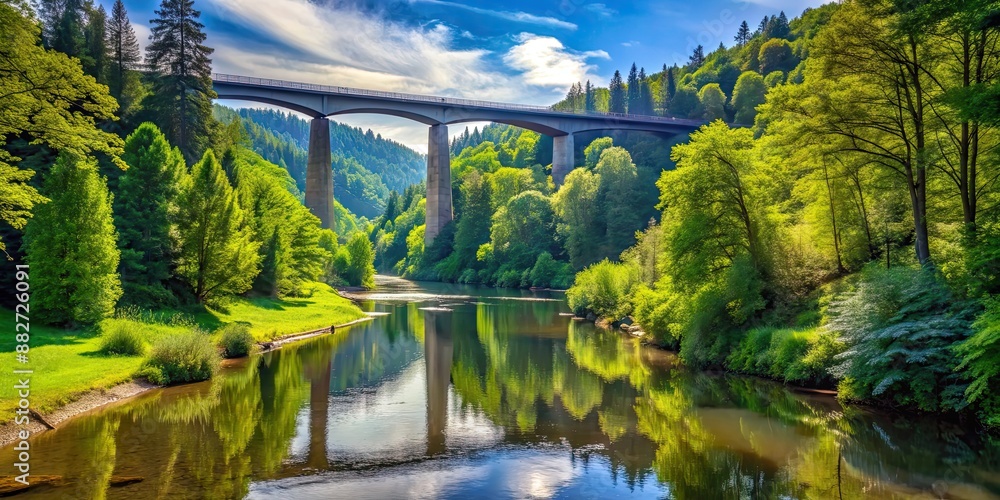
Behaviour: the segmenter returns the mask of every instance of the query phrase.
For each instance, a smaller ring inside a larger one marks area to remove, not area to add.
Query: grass
[[[364,316],[363,312],[348,300],[339,296],[327,285],[317,283],[310,286],[311,297],[284,299],[236,299],[226,306],[226,311],[207,309],[186,319],[170,313],[126,313],[103,321],[99,329],[106,330],[124,326],[139,328],[146,342],[151,345],[161,338],[186,333],[195,325],[212,332],[229,323],[236,322],[247,324],[255,340],[264,341],[287,335],[346,323]],[[102,341],[97,328],[86,330],[68,330],[31,323],[29,363],[23,367],[34,370],[30,385],[32,407],[43,413],[51,411],[90,390],[106,388],[131,380],[144,362],[143,356],[111,356],[100,353]],[[0,331],[9,332],[0,336],[0,365],[7,367],[15,365],[15,316],[13,311],[0,309]],[[12,389],[16,381],[10,369],[0,370],[0,385],[6,389],[0,391],[0,425],[13,422],[16,395]],[[215,333],[212,341],[218,341],[221,334]]]

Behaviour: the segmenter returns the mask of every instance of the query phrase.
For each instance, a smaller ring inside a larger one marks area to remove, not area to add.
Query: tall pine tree
[[[52,324],[67,325],[95,323],[111,314],[122,292],[117,271],[120,255],[116,243],[116,233],[112,217],[111,196],[103,179],[98,175],[96,163],[65,152],[58,159],[45,180],[42,191],[51,201],[36,207],[33,218],[26,227],[25,239],[27,259],[32,268],[33,312],[40,320]]]
[[[739,47],[744,47],[749,41],[752,36],[748,23],[744,20],[741,24],[735,39]]]
[[[610,95],[609,106],[609,111],[612,113],[626,113],[627,99],[624,84],[620,72],[616,70],[609,86]]]
[[[144,106],[172,143],[180,148],[188,162],[194,162],[207,147],[210,141],[212,121],[212,100],[216,95],[212,88],[210,55],[214,50],[202,44],[206,38],[202,24],[197,20],[201,13],[193,8],[193,0],[163,0],[152,22],[151,42],[146,49],[146,63],[149,69],[155,73],[152,92],[147,98]]]
[[[117,195],[114,201],[114,217],[120,233],[118,244],[121,251],[120,270],[125,302],[146,307],[170,304],[174,299],[166,284],[171,276],[175,244],[173,231],[182,178],[186,173],[183,159],[177,149],[172,149],[163,134],[151,122],[140,125],[126,140],[124,159],[130,168],[119,178]]]
[[[95,78],[99,83],[107,84],[108,54],[106,44],[107,14],[102,4],[95,9],[91,7],[87,9],[88,21],[84,36],[87,57],[83,59],[85,72]]]
[[[84,3],[80,0],[65,0],[60,8],[56,6],[51,7],[54,12],[58,12],[52,31],[51,40],[51,48],[70,56],[82,59],[86,57],[85,51],[86,47],[84,30],[86,13]],[[84,68],[88,65],[84,61]]]
[[[240,206],[236,195],[220,164],[209,149],[202,159],[192,167],[191,179],[179,198],[178,231],[181,241],[177,273],[190,284],[197,300],[202,303],[217,298],[249,290],[258,271],[258,242],[253,241],[252,232],[247,224],[245,211]]]
[[[590,81],[588,79],[585,86],[585,111],[590,112],[595,111],[596,107],[594,89]]]
[[[705,60],[704,48],[702,45],[698,45],[694,50],[692,54],[689,58],[689,65],[692,71],[698,69],[704,64]]]
[[[641,114],[641,89],[640,80],[637,69],[636,64],[633,62],[628,76],[627,85],[627,112],[631,114]]]
[[[140,68],[141,64],[140,48],[133,28],[122,0],[116,0],[112,10],[111,19],[107,26],[107,44],[109,55],[109,60],[108,82],[111,93],[120,103],[119,116],[128,115],[128,110],[135,102],[135,88],[138,84],[138,75],[134,73]]]

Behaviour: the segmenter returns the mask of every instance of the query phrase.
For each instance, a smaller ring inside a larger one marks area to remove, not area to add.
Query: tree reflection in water
[[[689,372],[679,367],[670,355],[641,346],[632,339],[560,316],[563,302],[490,297],[476,300],[437,300],[448,308],[421,309],[429,304],[378,304],[370,306],[392,313],[367,325],[258,356],[227,369],[213,381],[154,392],[67,422],[63,427],[33,439],[33,474],[61,476],[61,483],[27,493],[24,497],[60,495],[82,498],[112,498],[136,495],[238,498],[248,495],[254,483],[358,469],[391,475],[400,467],[470,459],[516,464],[519,451],[551,446],[570,452],[570,468],[582,468],[584,474],[562,474],[554,487],[573,483],[597,467],[635,492],[645,485],[662,485],[673,498],[891,498],[922,494],[989,498],[1000,492],[1000,444],[994,438],[939,419],[884,415],[840,406],[833,398],[804,395],[763,380]],[[13,461],[13,449],[0,450],[0,460]],[[127,477],[142,477],[142,482],[116,487]]]

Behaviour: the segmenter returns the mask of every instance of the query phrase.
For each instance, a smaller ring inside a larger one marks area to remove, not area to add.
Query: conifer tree
[[[68,56],[82,59],[86,57],[85,51],[86,47],[84,32],[85,26],[85,10],[82,0],[65,0],[61,7],[52,6],[52,12],[58,12],[52,31],[51,48]]]
[[[609,106],[609,111],[613,113],[626,113],[627,100],[624,85],[620,72],[616,70],[609,86],[610,95]]]
[[[210,149],[192,169],[190,183],[183,189],[179,198],[178,231],[181,241],[177,273],[189,283],[198,301],[202,303],[223,296],[245,292],[251,287],[258,270],[258,243],[252,240],[252,233],[246,222],[246,216],[223,170]]]
[[[27,259],[32,268],[33,314],[43,321],[52,324],[66,325],[94,323],[111,314],[122,292],[117,271],[120,255],[116,243],[116,233],[112,217],[111,196],[103,179],[98,176],[96,161],[83,159],[65,152],[58,159],[44,182],[42,191],[51,201],[36,207],[33,218],[26,227],[25,240]]]
[[[85,32],[85,48],[87,57],[83,59],[85,72],[95,78],[99,83],[107,84],[108,54],[106,43],[107,31],[107,14],[102,4],[96,8],[87,9],[88,21]]]
[[[152,91],[145,106],[172,143],[180,148],[188,162],[192,162],[200,156],[209,143],[212,121],[212,100],[216,95],[212,88],[210,55],[214,50],[202,44],[206,38],[203,25],[198,20],[201,13],[193,8],[193,0],[163,0],[152,22],[151,42],[146,49],[146,65],[156,74]]]
[[[107,27],[107,44],[109,55],[109,60],[108,82],[111,93],[119,102],[123,115],[126,107],[125,98],[129,77],[133,71],[139,70],[141,63],[140,48],[133,28],[122,0],[116,0],[112,10],[112,15]]]
[[[744,47],[749,41],[752,36],[748,23],[744,20],[741,24],[735,39],[739,47]]]
[[[698,69],[704,64],[705,60],[704,48],[702,45],[698,45],[695,49],[693,53],[689,58],[689,65],[692,71]]]
[[[636,64],[633,62],[628,76],[627,85],[627,112],[631,114],[641,114],[641,91],[640,80],[637,69]]]
[[[595,111],[596,106],[595,100],[594,89],[590,81],[588,79],[585,86],[585,111],[590,112]]]
[[[120,234],[118,243],[121,250],[120,271],[125,300],[129,303],[148,307],[170,303],[173,298],[166,286],[175,256],[173,229],[177,214],[177,201],[186,167],[178,150],[172,149],[166,139],[156,126],[147,122],[126,138],[124,159],[130,168],[119,178],[117,195],[114,201],[115,222]]]

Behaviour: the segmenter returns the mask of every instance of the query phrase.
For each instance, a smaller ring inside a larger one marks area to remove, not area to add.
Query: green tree
[[[625,89],[620,72],[616,70],[609,86],[610,95],[609,108],[609,112],[614,113],[625,113],[627,105],[627,98]]]
[[[0,44],[0,146],[6,146],[8,138],[19,136],[35,143],[78,156],[85,156],[94,151],[105,153],[120,167],[125,167],[119,158],[122,142],[120,138],[96,128],[95,121],[113,118],[116,105],[105,89],[83,73],[79,63],[63,54],[45,50],[38,45],[39,29],[27,16],[26,12],[9,3],[0,3],[0,29],[4,42]],[[15,165],[21,159],[13,155],[4,147],[0,147],[0,218],[15,228],[22,228],[31,214],[32,207],[45,199],[28,183],[34,171],[18,169]]]
[[[637,170],[628,152],[622,147],[610,147],[603,151],[594,171],[600,176],[596,205],[605,222],[605,235],[601,250],[605,257],[615,258],[626,248],[634,244],[634,233],[642,227],[643,222],[633,203],[634,202],[637,179]]]
[[[107,38],[106,42],[109,57],[108,76],[109,89],[120,105],[119,116],[125,117],[130,115],[134,107],[138,102],[141,92],[141,84],[138,73],[142,63],[140,49],[135,33],[122,0],[116,0],[112,10],[111,19],[107,26]]]
[[[112,219],[111,198],[103,179],[98,176],[96,163],[91,160],[84,160],[65,152],[59,158],[45,180],[42,192],[52,200],[37,207],[32,221],[27,225],[25,237],[27,260],[32,267],[32,283],[34,314],[43,321],[53,324],[87,324],[96,322],[111,314],[122,292],[117,271],[120,254],[115,242],[117,236]]]
[[[642,114],[642,109],[641,98],[642,100],[640,78],[635,63],[633,63],[629,72],[627,80],[627,112],[630,114]]]
[[[738,80],[732,96],[732,105],[735,111],[735,122],[743,124],[752,124],[757,114],[756,108],[765,102],[765,97],[767,90],[763,77],[758,73],[751,71],[747,71],[742,74]]]
[[[602,137],[594,140],[584,149],[585,159],[585,166],[589,169],[594,169],[597,165],[604,150],[613,146],[613,140],[609,137]]]
[[[737,34],[735,37],[735,42],[736,40],[738,46],[742,48],[747,44],[752,36],[748,23],[744,20],[741,24]]]
[[[724,120],[726,116],[725,109],[726,97],[717,83],[711,83],[704,86],[698,93],[698,98],[704,111],[704,118],[707,120]]]
[[[596,104],[595,100],[594,89],[590,81],[588,79],[585,86],[585,104],[584,109],[588,112],[596,111]]]
[[[763,35],[765,39],[785,39],[790,37],[791,33],[787,17],[783,11],[776,17],[771,17],[763,31]]]
[[[146,64],[155,74],[152,91],[146,99],[144,106],[173,144],[180,148],[188,162],[194,162],[207,147],[210,141],[212,120],[212,100],[216,95],[212,88],[210,55],[214,50],[202,44],[205,40],[204,26],[199,22],[200,12],[193,8],[193,0],[163,0],[152,22],[150,43],[146,48]]]
[[[146,122],[126,138],[124,160],[130,167],[118,180],[118,192],[113,205],[116,225],[119,231],[118,245],[121,251],[120,271],[125,302],[146,307],[168,304],[174,299],[167,287],[167,281],[171,278],[176,244],[174,233],[177,210],[177,199],[187,170],[179,151],[172,149],[163,134],[151,123]]]
[[[490,218],[493,213],[491,183],[477,172],[472,172],[463,179],[460,189],[464,201],[462,214],[457,223],[455,238],[454,251],[458,255],[459,265],[465,268],[471,268],[477,264],[476,254],[479,247],[490,240]]]
[[[61,6],[56,23],[54,27],[51,42],[51,48],[57,51],[82,60],[87,58],[85,34],[86,23],[85,25],[86,10],[84,2],[80,0],[66,0]],[[85,61],[84,65],[87,69],[89,66]]]
[[[370,289],[375,287],[374,278],[375,273],[374,262],[374,251],[371,243],[364,233],[356,232],[348,241],[346,246],[350,259],[349,270],[347,274],[348,282],[354,286],[361,286]],[[423,241],[422,234],[420,240]]]
[[[497,210],[492,219],[491,234],[491,242],[494,250],[506,267],[519,270],[531,269],[539,254],[546,251],[551,251],[554,244],[554,218],[550,200],[538,191],[527,191],[519,194]]]
[[[557,220],[556,228],[574,268],[580,270],[599,259],[601,235],[606,233],[603,223],[603,219],[597,207],[597,198],[601,180],[600,176],[587,169],[575,169],[568,174],[563,185],[553,197],[552,204]]]
[[[763,44],[760,49],[759,55],[760,73],[766,74],[776,71],[788,71],[794,68],[798,63],[794,56],[791,45],[788,41],[781,39],[771,39]]]
[[[196,298],[200,303],[249,290],[258,271],[259,258],[258,251],[259,243],[254,241],[243,210],[223,170],[210,149],[192,169],[190,184],[183,189],[179,198],[178,231],[181,241],[177,272],[192,288]]]
[[[700,68],[704,64],[706,60],[704,52],[704,48],[702,45],[698,45],[694,50],[692,54],[689,58],[688,68],[692,71],[694,71]]]
[[[701,113],[698,92],[693,86],[688,85],[684,85],[679,87],[670,102],[670,114],[677,117],[688,118],[698,117]]]
[[[88,7],[88,21],[84,37],[85,41],[87,57],[84,61],[85,72],[91,75],[100,83],[108,83],[108,53],[105,41],[107,36],[107,14],[102,4],[96,8]]]

